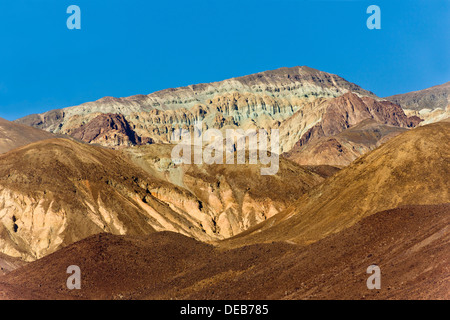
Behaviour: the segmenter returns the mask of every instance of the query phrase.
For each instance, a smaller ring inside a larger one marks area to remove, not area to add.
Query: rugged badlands
[[[76,106],[28,116],[14,122],[0,121],[0,299],[184,299],[347,299],[408,299],[449,298],[449,203],[450,123],[448,119],[448,84],[384,99],[338,76],[306,67],[280,69],[214,83],[195,85],[124,98],[106,98]],[[280,169],[274,176],[261,176],[261,165],[179,164],[171,159],[171,135],[179,128],[190,129],[200,120],[205,129],[278,129],[280,133]],[[373,263],[383,269],[383,287],[379,290],[367,290],[365,269]],[[68,290],[66,268],[73,264],[81,266],[83,277],[81,290]]]

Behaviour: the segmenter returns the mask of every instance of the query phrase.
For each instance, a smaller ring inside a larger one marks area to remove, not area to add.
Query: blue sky
[[[96,100],[104,96],[122,97],[137,94],[146,94],[162,89],[198,83],[216,81],[286,66],[307,65],[314,68],[337,74],[381,96],[385,96],[417,90],[450,81],[450,0],[391,1],[261,0],[150,1],[146,0],[1,0],[0,5],[0,117],[12,120],[26,115]],[[375,4],[381,7],[381,30],[369,30],[366,26],[367,6]],[[81,8],[81,30],[67,30],[67,7],[74,4]]]

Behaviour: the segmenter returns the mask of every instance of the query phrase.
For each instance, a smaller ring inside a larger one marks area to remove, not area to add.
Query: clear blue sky
[[[0,5],[0,116],[11,120],[25,115],[78,104],[108,96],[122,97],[137,94],[146,94],[166,88],[221,80],[285,66],[305,65],[339,75],[381,96],[385,96],[417,90],[450,81],[450,0],[395,1],[243,0],[168,1],[132,0],[1,0]],[[81,30],[67,30],[67,7],[72,4],[78,5],[82,12]],[[368,30],[366,9],[371,3],[381,7],[381,30]]]

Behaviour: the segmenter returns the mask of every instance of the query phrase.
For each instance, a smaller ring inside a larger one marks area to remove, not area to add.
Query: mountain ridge
[[[57,137],[57,135],[48,132],[24,125],[12,122],[2,118],[0,118],[0,154],[7,152],[14,149],[28,144],[34,142],[47,139],[51,139]]]
[[[260,85],[265,82],[270,85],[269,79],[272,78],[291,79],[287,82],[296,82],[291,80],[294,79],[301,79],[301,76],[309,75],[311,79],[315,76],[325,76],[325,78],[329,78],[329,81],[336,83],[336,79],[343,83],[345,89],[352,89],[352,91],[371,96],[376,96],[371,92],[363,89],[359,86],[353,83],[347,81],[339,76],[305,66],[298,66],[294,67],[282,67],[277,69],[260,72],[253,74],[238,77],[234,77],[224,80],[207,83],[202,83],[179,87],[163,89],[146,95],[144,94],[140,94],[119,98],[108,96],[103,97],[95,101],[90,102],[86,102],[77,106],[66,107],[59,109],[55,109],[42,113],[43,114],[50,112],[72,108],[76,108],[85,104],[89,104],[95,102],[105,103],[118,102],[140,102],[150,96],[161,97],[167,94],[172,94],[177,91],[190,91],[194,92],[210,86],[214,87],[219,86],[228,82],[235,81],[248,86],[255,86]],[[25,123],[28,116],[15,120],[20,123]],[[144,110],[147,108],[143,107],[143,111],[148,111],[152,109]],[[127,115],[127,113],[123,113],[122,114]],[[163,110],[166,108],[160,108]]]
[[[108,141],[116,141],[116,145],[126,145],[132,137],[164,143],[169,142],[173,130],[181,127],[192,126],[194,122],[203,121],[210,127],[220,129],[227,126],[271,128],[284,121],[305,104],[321,98],[333,98],[349,92],[360,95],[378,99],[373,93],[336,75],[303,66],[304,67],[281,68],[215,82],[162,90],[146,95],[138,95],[122,98],[104,97],[96,101],[84,103],[78,106],[56,109],[40,114],[33,114],[14,121],[55,133],[71,134],[86,126],[97,117],[103,114],[117,114],[124,118],[129,124],[132,131],[126,139],[118,139],[114,136],[108,137]]]

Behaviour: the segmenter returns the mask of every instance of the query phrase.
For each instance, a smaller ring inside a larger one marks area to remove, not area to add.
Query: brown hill
[[[279,124],[281,151],[286,154],[291,152],[295,154],[300,152],[309,144],[315,145],[323,143],[326,137],[334,137],[340,133],[365,121],[373,121],[377,123],[381,126],[390,126],[404,128],[412,128],[417,126],[422,120],[416,116],[407,117],[401,107],[388,101],[384,101],[371,97],[359,96],[351,92],[348,92],[338,97],[325,99],[317,99],[308,103],[304,103],[300,107],[294,114]],[[335,141],[325,146],[326,149],[331,150],[335,149],[339,141]],[[314,159],[307,159],[301,163],[308,164],[317,164]],[[332,163],[318,162],[322,164],[330,164]],[[349,154],[346,158],[351,158]]]
[[[171,146],[160,146],[154,145],[130,148],[121,152],[65,139],[51,139],[25,146],[0,156],[0,209],[2,213],[0,220],[0,252],[28,260],[35,260],[75,241],[100,232],[109,232],[115,234],[141,235],[156,231],[174,231],[205,241],[214,241],[235,235],[281,211],[311,187],[321,182],[323,178],[287,160],[281,160],[279,173],[273,176],[261,176],[258,165],[249,165],[196,168],[171,164],[170,154]],[[168,165],[167,172],[162,172],[160,165]],[[165,159],[164,152],[169,153]]]
[[[11,257],[2,253],[0,253],[0,275],[1,275],[5,274],[22,266],[26,264],[27,263],[18,258]]]
[[[50,133],[42,130],[37,129],[24,125],[8,121],[0,117],[0,154],[7,152],[11,150],[28,144],[34,142],[47,139],[51,139],[56,137],[56,135]]]
[[[286,210],[253,228],[226,242],[229,246],[280,240],[287,240],[303,244],[314,242],[330,234],[338,232],[352,225],[364,217],[379,211],[395,208],[402,205],[419,204],[434,204],[450,202],[449,162],[450,158],[450,122],[440,122],[404,132],[373,151],[363,156],[322,183],[305,194]]]
[[[209,236],[201,225],[206,216],[198,210],[198,200],[186,191],[149,175],[126,159],[121,153],[64,139],[51,139],[25,146],[0,156],[0,188],[2,217],[0,221],[0,252],[28,260],[39,258],[75,241],[100,232],[110,232],[116,234],[147,234],[156,230],[169,230],[182,232],[209,240],[214,235],[211,231]],[[162,192],[170,195],[177,200],[170,206],[156,198],[153,194]]]
[[[410,206],[378,213],[365,218],[350,228],[305,247],[282,243],[260,244],[229,250],[221,250],[178,234],[166,232],[152,234],[146,237],[115,236],[108,234],[96,235],[71,245],[57,252],[14,271],[0,278],[0,298],[5,299],[449,299],[450,280],[448,276],[450,246],[449,229],[449,204],[430,206]],[[381,290],[369,290],[366,286],[367,266],[377,264],[381,270]],[[78,265],[81,270],[81,290],[68,290],[66,286],[67,275],[66,270],[69,265]]]
[[[381,124],[400,127],[415,127],[420,123],[420,119],[416,117],[407,117],[404,113],[400,106],[386,101],[378,101],[372,98],[366,97],[361,98],[354,94],[349,92],[337,98],[326,100],[323,107],[325,110],[320,121],[307,131],[296,144],[294,147],[301,147],[322,137],[333,136],[367,119],[372,119]]]

